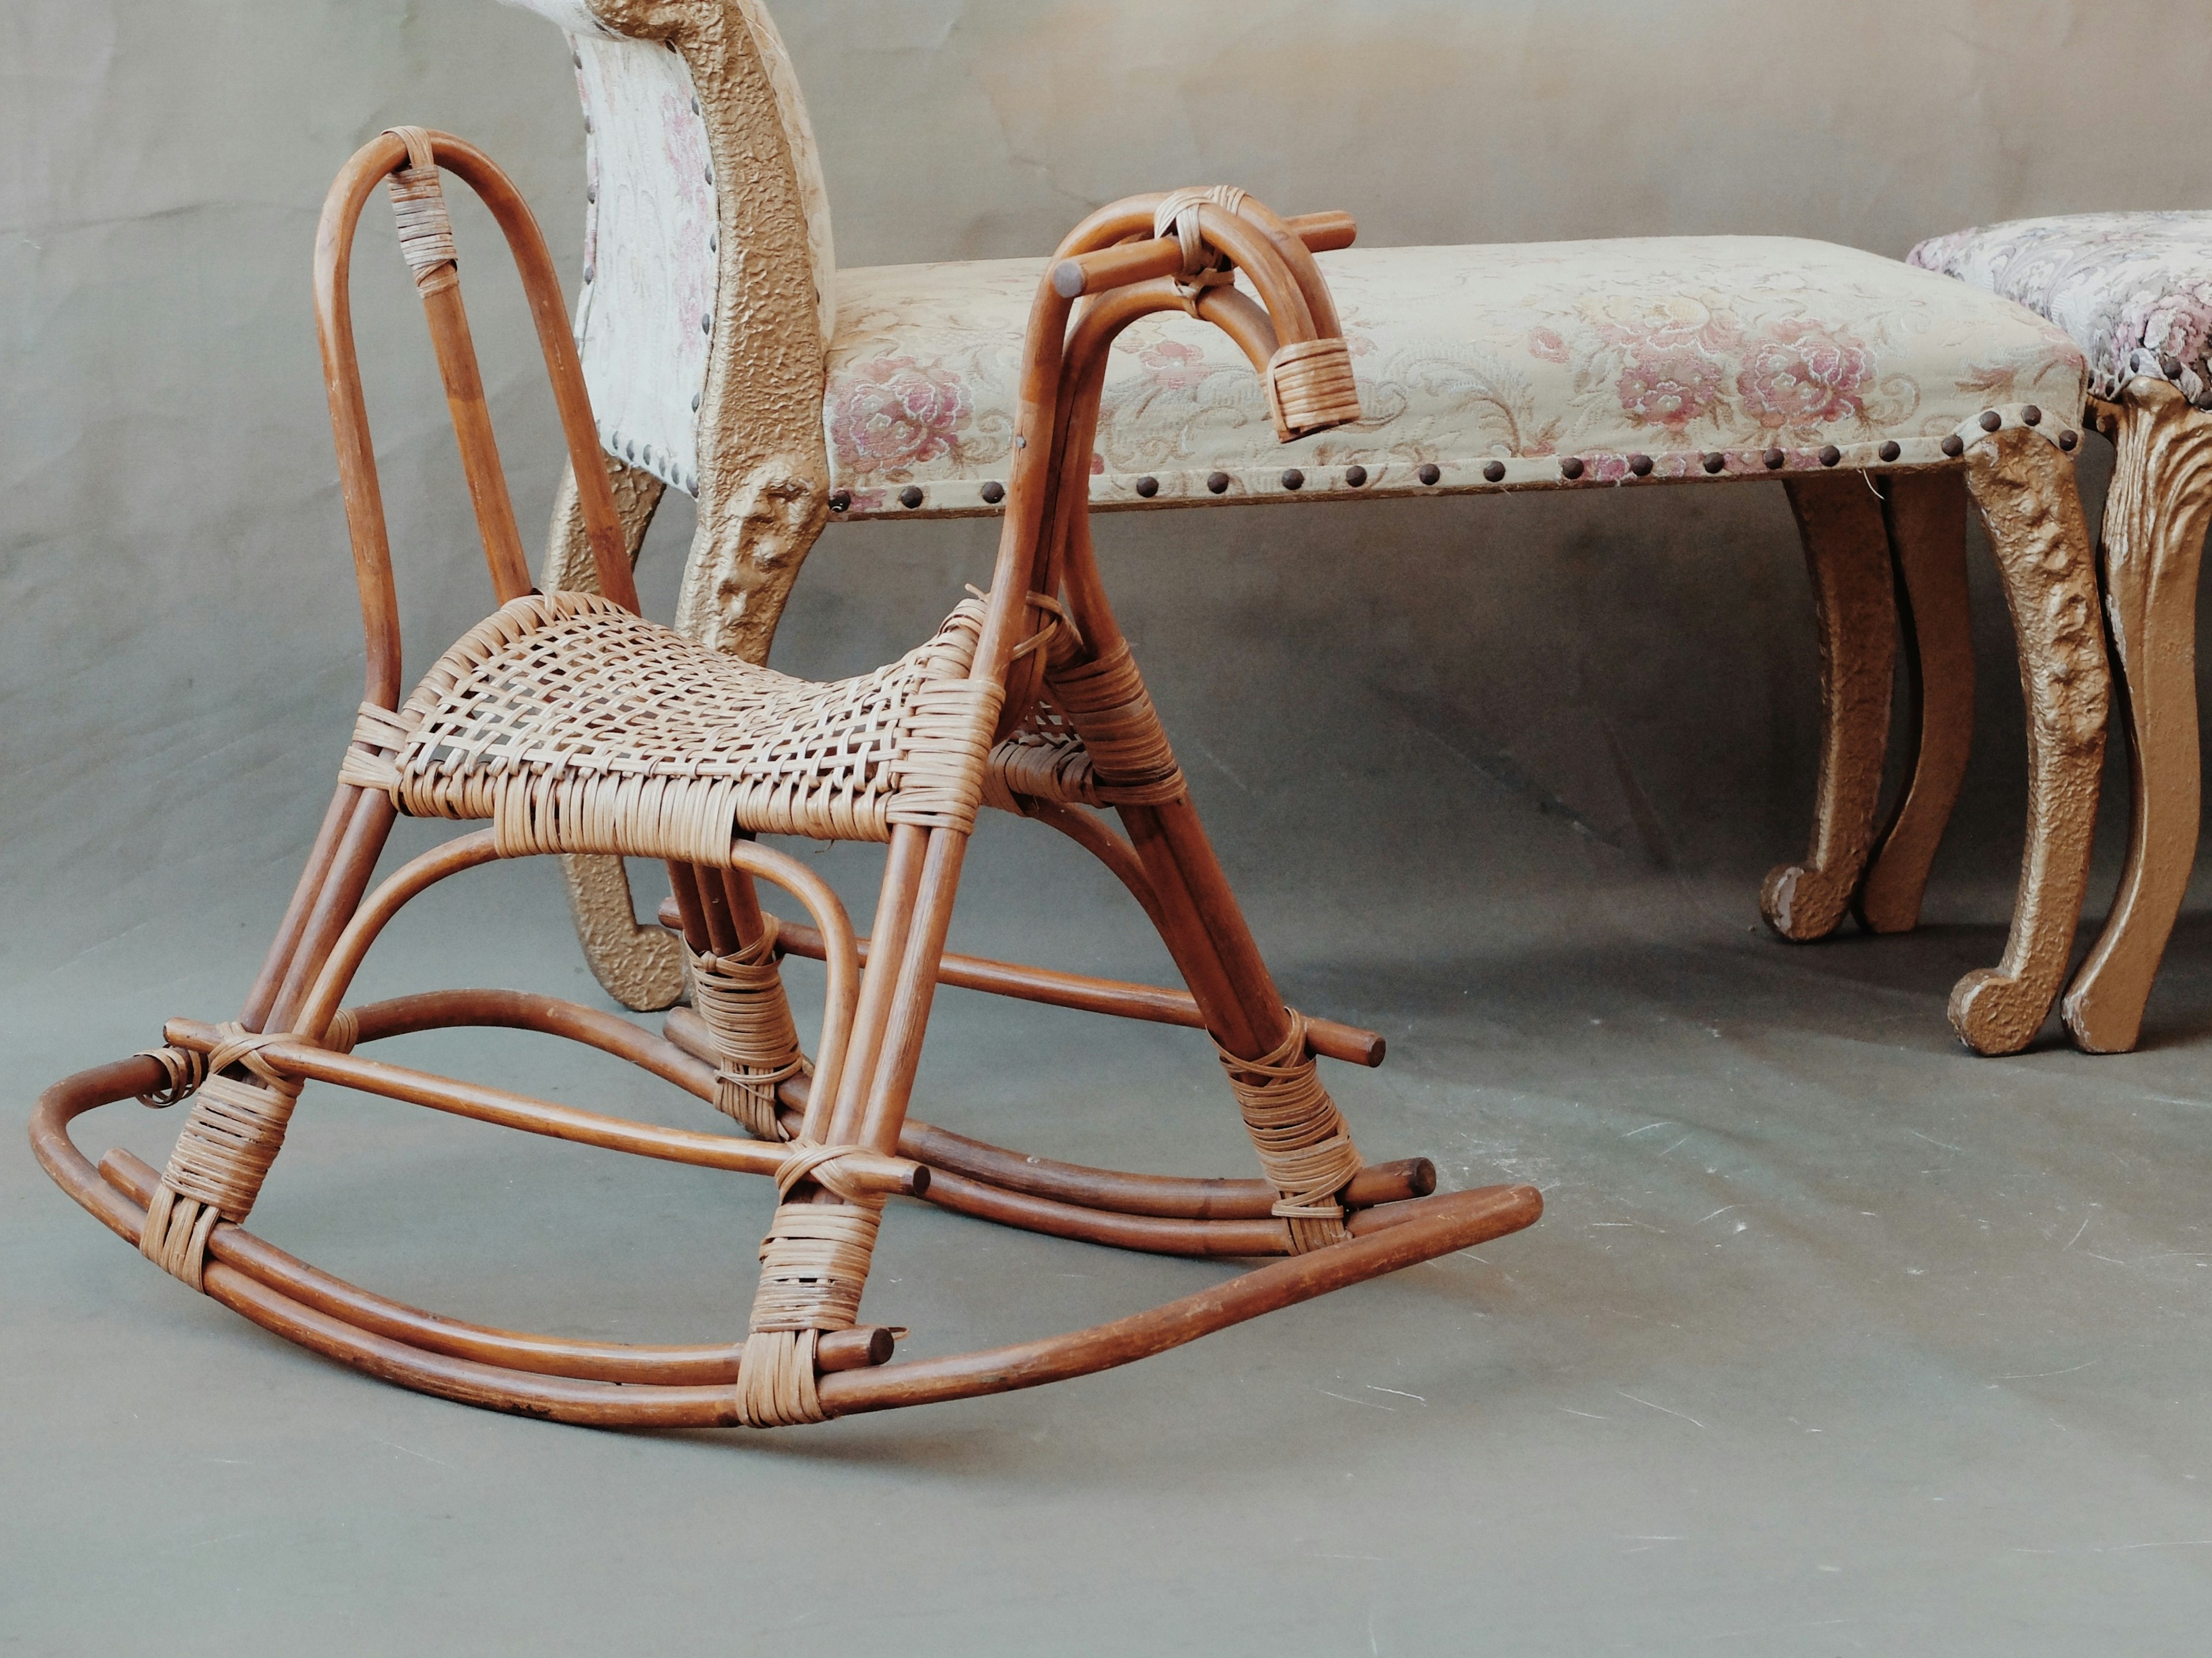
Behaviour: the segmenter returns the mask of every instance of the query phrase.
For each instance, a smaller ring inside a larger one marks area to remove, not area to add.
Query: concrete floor
[[[1360,675],[1317,672],[1299,630],[1237,645],[1255,695],[1207,701],[1220,674],[1164,602],[1130,612],[1218,839],[1291,1000],[1388,1033],[1386,1067],[1331,1074],[1369,1155],[1433,1154],[1450,1186],[1534,1180],[1549,1207],[1534,1230],[1265,1320],[1121,1371],[1028,1394],[771,1435],[584,1432],[474,1412],[380,1385],[284,1345],[161,1276],[53,1190],[22,1150],[0,1156],[0,1650],[31,1653],[765,1652],[1072,1653],[2175,1654],[2200,1651],[2212,1604],[2212,1236],[2203,1193],[2212,1168],[2212,924],[2186,919],[2138,1055],[2093,1060],[2051,1044],[2008,1061],[1970,1058],[1942,1021],[1953,979],[1999,954],[2009,884],[2003,810],[1968,813],[1917,936],[1785,947],[1754,925],[1761,808],[1662,793],[1656,811],[1692,855],[1672,869]],[[753,1183],[586,1151],[311,1088],[253,1225],[294,1252],[386,1293],[477,1321],[619,1339],[709,1340],[739,1327],[767,1200]],[[1044,1154],[1142,1168],[1243,1173],[1249,1157],[1200,1039],[946,993],[916,1113]],[[289,872],[239,856],[203,821],[173,902],[82,944],[23,878],[0,1036],[20,1114],[47,1079],[148,1043],[163,1014],[234,1005]],[[988,1345],[1111,1317],[1226,1276],[1227,1266],[1123,1256],[901,1206],[886,1227],[867,1307],[927,1353]],[[1052,836],[994,818],[981,840],[954,946],[1138,977],[1166,971],[1126,900]],[[465,877],[443,910],[403,917],[365,974],[362,999],[427,984],[515,983],[599,1000],[569,939],[551,867],[524,864]],[[867,657],[911,621],[861,595],[954,592],[975,551],[891,550],[863,572],[831,544],[793,613],[793,665]],[[599,1057],[507,1033],[412,1037],[387,1052],[605,1108],[697,1125],[697,1104]],[[124,1104],[80,1120],[80,1143],[161,1159],[177,1122]],[[874,855],[841,847],[822,864],[865,915]],[[76,866],[52,842],[17,847],[18,872]],[[1977,765],[2016,774],[2017,725]]]

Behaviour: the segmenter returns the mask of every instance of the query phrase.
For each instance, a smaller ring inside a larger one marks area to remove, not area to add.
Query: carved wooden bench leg
[[[825,492],[801,462],[773,456],[736,480],[730,510],[713,513],[717,521],[689,559],[677,623],[678,630],[751,662],[764,661],[799,566],[822,527]],[[613,999],[634,1011],[659,1011],[684,995],[684,949],[658,925],[639,925],[625,867],[617,858],[564,854],[559,861],[580,942],[597,980]],[[571,475],[565,473],[554,512],[543,583],[545,589],[597,591],[591,550]],[[665,489],[660,479],[605,455],[633,565]]]
[[[1947,471],[1893,475],[1885,479],[1884,515],[1897,579],[1908,683],[1906,778],[1854,906],[1861,923],[1875,934],[1908,932],[1916,926],[1929,871],[1961,786],[1972,739],[1975,674],[1964,547],[1967,493],[1963,472]]]
[[[1802,864],[1779,865],[1767,876],[1761,893],[1761,910],[1772,929],[1785,939],[1806,943],[1832,932],[1847,911],[1872,846],[1888,731],[1896,635],[1893,583],[1881,502],[1862,475],[1849,473],[1789,480],[1786,487],[1799,527],[1814,592],[1820,639],[1822,708],[1820,771],[1811,843]]]
[[[2114,441],[2118,455],[2103,519],[2100,562],[2130,763],[2130,822],[2126,863],[2105,930],[2075,978],[2063,1007],[2065,1022],[2078,1045],[2092,1053],[2124,1052],[2137,1042],[2143,1008],[2190,878],[2198,837],[2201,791],[2194,655],[2197,581],[2212,502],[2212,417],[2194,410],[2176,387],[2146,378],[2135,382],[2118,404],[2099,406],[2098,424]]]
[[[684,953],[678,942],[657,925],[639,926],[624,864],[619,858],[566,854],[560,859],[563,883],[580,944],[597,981],[617,1001],[634,1011],[656,1011],[672,1005],[684,994]],[[572,470],[565,469],[554,509],[541,585],[544,590],[598,591],[598,581]],[[659,479],[611,456],[603,456],[633,566],[666,488]]]
[[[2017,1052],[2034,1038],[2063,981],[2086,885],[2104,750],[2110,683],[2098,616],[2094,568],[2070,458],[2033,428],[2013,425],[1979,439],[1966,451],[1968,485],[1983,519],[2004,586],[2017,640],[2027,715],[2028,823],[2021,881],[2008,949],[1997,969],[1971,971],[1955,985],[1948,1004],[1952,1023],[1970,1047],[1984,1054]]]

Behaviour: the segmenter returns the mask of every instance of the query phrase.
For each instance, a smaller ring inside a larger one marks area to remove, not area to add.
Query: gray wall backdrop
[[[22,968],[184,936],[209,894],[248,882],[247,936],[264,937],[313,825],[356,695],[358,641],[307,301],[311,228],[328,176],[353,146],[388,123],[417,120],[475,137],[518,174],[557,246],[574,246],[581,216],[580,126],[556,30],[488,0],[88,0],[65,7],[14,0],[0,9],[0,844],[15,919],[0,945]],[[1135,189],[1226,178],[1287,209],[1349,208],[1371,244],[1724,231],[1825,237],[1899,255],[1923,234],[2011,215],[2212,201],[2212,157],[2197,111],[2212,58],[2201,8],[2142,3],[1632,3],[1267,0],[1202,10],[1165,0],[1046,6],[1023,0],[789,0],[779,15],[812,104],[846,265],[1037,252],[1091,205]],[[1326,657],[1433,743],[1437,766],[1487,768],[1504,788],[1570,811],[1632,857],[1749,877],[1801,835],[1814,727],[1807,590],[1778,489],[1122,519],[1103,532],[1133,616],[1218,621],[1238,647],[1232,680],[1167,680],[1163,695],[1260,683]],[[483,606],[481,569],[412,296],[375,233],[363,244],[361,325],[416,661]],[[802,669],[857,665],[912,638],[989,544],[984,525],[833,529],[812,557],[780,658]],[[1984,741],[1937,899],[1991,919],[2008,895],[2019,799],[2019,722],[2002,611],[1984,578]],[[470,292],[521,515],[542,524],[556,472],[555,432],[514,295],[477,217]],[[649,548],[648,586],[665,594],[690,525],[679,503]],[[1357,730],[1320,753],[1324,779],[1357,772]],[[1637,829],[1614,748],[1653,809]]]
[[[0,249],[0,844],[15,919],[0,944],[18,967],[264,936],[314,823],[356,693],[358,641],[307,295],[311,228],[327,177],[352,146],[389,123],[419,120],[474,136],[517,173],[558,246],[574,246],[581,217],[580,127],[556,30],[490,1],[14,4],[2,10]],[[2212,200],[2212,156],[2195,112],[2212,58],[2199,7],[2119,3],[1291,3],[1199,11],[1166,0],[1042,6],[1019,0],[793,1],[780,12],[822,139],[844,264],[1034,252],[1093,204],[1139,187],[1233,179],[1287,210],[1350,208],[1370,243],[1739,231],[1821,236],[1899,255],[1921,234],[2009,215]],[[1358,686],[1363,714],[1315,732],[1318,786],[1356,790],[1366,720],[1583,823],[1631,859],[1747,879],[1801,835],[1815,727],[1807,592],[1779,490],[1735,489],[1109,519],[1102,539],[1168,697],[1194,720],[1209,694],[1279,708],[1274,680]],[[370,235],[359,285],[376,424],[416,661],[483,608],[483,580],[429,357],[400,267]],[[779,659],[802,670],[858,666],[908,641],[987,553],[988,525],[833,528],[812,557]],[[1983,574],[1984,740],[1936,897],[1937,913],[2001,914],[2016,846],[2020,726],[2003,614]],[[486,222],[471,217],[471,297],[522,517],[543,523],[558,453],[547,398]],[[678,502],[654,533],[647,583],[665,598],[690,523]],[[1279,795],[1297,786],[1298,745],[1283,744],[1280,774],[1238,780]],[[1213,625],[1235,645],[1190,663]],[[197,928],[221,892],[224,926]]]

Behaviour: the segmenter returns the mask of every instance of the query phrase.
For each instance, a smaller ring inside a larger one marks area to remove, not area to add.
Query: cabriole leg
[[[619,857],[562,854],[559,860],[571,913],[586,961],[599,983],[617,1001],[634,1011],[657,1011],[681,999],[684,989],[683,951],[661,927],[639,926],[625,867]],[[573,470],[566,469],[556,496],[541,581],[542,591],[598,591],[599,584]],[[659,477],[603,455],[632,565],[666,488]]]
[[[1952,1023],[1971,1048],[1990,1055],[2017,1052],[2034,1038],[2063,983],[2087,883],[2111,688],[2097,614],[2094,569],[2071,459],[2035,429],[2015,425],[1981,438],[1967,450],[1968,480],[2004,585],[2017,642],[2027,716],[2028,818],[2021,872],[2008,949],[1997,968],[1969,972],[1954,987],[1948,1005]]]
[[[1822,708],[1820,772],[1811,843],[1803,863],[1776,867],[1763,884],[1760,908],[1769,925],[1784,938],[1802,943],[1826,937],[1840,923],[1850,905],[1871,847],[1887,740],[1896,634],[1893,583],[1881,502],[1862,474],[1791,479],[1785,484],[1800,531],[1814,592],[1819,634]]]
[[[2212,418],[2192,409],[2174,386],[2146,378],[2135,382],[2118,404],[2102,408],[2099,422],[2118,452],[2103,520],[2100,553],[2106,621],[2116,663],[2131,776],[2130,830],[2125,866],[2104,932],[2073,981],[2063,1005],[2064,1020],[2077,1045],[2094,1053],[2124,1052],[2136,1046],[2146,1000],[2187,885],[2198,839],[2201,790],[2194,654],[2197,582],[2212,501]]]
[[[710,465],[701,507],[702,528],[688,562],[675,624],[679,632],[750,662],[764,662],[792,586],[827,516],[827,485],[808,462],[787,456],[773,456],[735,477],[723,480]],[[618,858],[563,855],[562,873],[580,943],[596,978],[613,998],[635,1011],[668,1007],[684,995],[684,953],[659,927],[639,925],[625,870]],[[556,506],[547,562],[545,588],[597,590],[572,477],[566,477]],[[659,479],[604,455],[633,563],[664,490]]]
[[[1975,674],[1965,550],[1967,489],[1963,471],[1946,470],[1887,476],[1883,508],[1897,585],[1909,694],[1906,779],[1855,904],[1861,923],[1875,934],[1909,932],[1917,925],[1925,883],[1963,782],[1973,730]]]

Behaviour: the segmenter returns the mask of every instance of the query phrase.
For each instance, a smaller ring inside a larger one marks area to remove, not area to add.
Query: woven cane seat
[[[719,862],[738,831],[885,841],[894,823],[970,828],[998,706],[997,689],[966,678],[981,626],[983,605],[963,601],[928,642],[872,673],[836,682],[805,681],[717,653],[588,592],[530,594],[505,604],[446,652],[397,714],[364,707],[341,779],[386,790],[402,811],[416,816],[492,820],[503,856],[545,852],[613,853]]]

